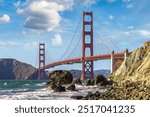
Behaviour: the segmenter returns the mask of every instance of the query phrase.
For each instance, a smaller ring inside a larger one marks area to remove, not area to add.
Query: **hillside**
[[[141,47],[136,50],[128,57],[126,61],[124,61],[122,65],[120,67],[113,75],[113,79],[116,81],[121,82],[129,80],[129,81],[133,82],[137,82],[140,81],[145,83],[143,84],[150,85],[150,41],[148,42],[147,42]]]
[[[124,61],[118,70],[110,76],[110,80],[111,78],[114,82],[114,84],[109,88],[108,88],[107,92],[104,93],[100,95],[100,99],[112,100],[150,100],[150,41],[148,42],[147,42],[141,47],[136,50],[128,57],[126,61]]]
[[[0,59],[0,80],[34,80],[38,78],[38,73],[37,69],[30,65],[25,63],[20,62],[14,59]]]
[[[94,73],[95,76],[101,74],[105,76],[108,76],[110,74],[110,70],[105,70],[101,69],[103,70],[95,70]],[[77,78],[81,77],[82,71],[81,70],[77,70],[74,69],[70,70],[70,71],[73,76],[73,78]]]

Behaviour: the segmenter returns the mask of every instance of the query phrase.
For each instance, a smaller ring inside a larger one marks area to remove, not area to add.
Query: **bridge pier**
[[[111,56],[111,73],[112,73],[118,69],[124,60],[126,61],[127,58],[129,54],[128,50],[127,48],[124,52],[124,56],[121,58],[116,57],[113,55],[115,55],[114,51],[112,51]]]

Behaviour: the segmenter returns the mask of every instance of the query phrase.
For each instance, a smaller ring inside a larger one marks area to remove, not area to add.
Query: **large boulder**
[[[79,78],[74,78],[72,82],[72,84],[75,84],[82,85],[81,79]]]
[[[54,71],[53,71],[49,74],[49,78],[51,78],[51,81],[56,84],[69,84],[73,81],[73,77],[71,73],[69,71],[61,70],[56,70]]]
[[[66,88],[67,90],[74,91],[76,90],[76,88],[74,84],[69,84]]]
[[[46,83],[46,87],[47,86],[49,90],[54,90],[57,86],[57,85],[50,81],[51,82]]]
[[[88,80],[84,80],[84,86],[91,86],[92,84],[92,80],[86,79]]]
[[[105,85],[109,84],[109,83],[106,77],[100,74],[101,75],[97,75],[94,79],[94,85]]]
[[[56,88],[54,88],[54,92],[65,92],[66,91],[65,87],[59,84],[59,85],[56,86]]]
[[[81,96],[71,96],[70,98],[77,100],[81,100],[85,97]]]

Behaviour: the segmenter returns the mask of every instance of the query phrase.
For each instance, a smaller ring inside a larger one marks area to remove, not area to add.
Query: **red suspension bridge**
[[[43,79],[44,75],[45,68],[46,69],[48,69],[56,66],[68,64],[81,63],[82,65],[82,80],[91,79],[95,78],[94,77],[94,72],[93,74],[94,69],[94,65],[93,62],[99,60],[106,60],[110,59],[111,61],[111,73],[118,69],[119,67],[122,63],[128,56],[132,52],[128,52],[127,48],[124,52],[113,53],[115,52],[113,50],[111,53],[107,54],[94,55],[94,51],[93,46],[94,46],[93,35],[93,12],[83,12],[82,17],[82,56],[78,58],[74,58],[65,60],[58,60],[58,61],[47,64],[45,64],[45,45],[44,43],[40,43],[39,46],[39,76],[38,80]],[[87,19],[87,15],[88,17],[90,19]],[[89,50],[88,54],[87,51],[87,50]],[[108,46],[106,45],[105,45],[106,47]]]

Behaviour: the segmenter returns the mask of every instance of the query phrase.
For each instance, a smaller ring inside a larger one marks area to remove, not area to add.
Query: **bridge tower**
[[[82,26],[82,80],[93,79],[94,79],[93,66],[93,61],[88,61],[84,58],[88,55],[89,56],[93,56],[93,12],[84,12],[83,10],[82,23],[83,23]]]
[[[121,65],[125,59],[126,62],[126,60],[129,55],[128,49],[127,48],[124,52],[124,56],[119,58],[114,57],[114,53],[115,55],[114,51],[112,51],[111,56],[111,73],[115,72]]]
[[[45,69],[42,67],[45,67],[45,44],[44,43],[40,43],[39,46],[39,65],[38,76],[38,80],[44,79]]]

